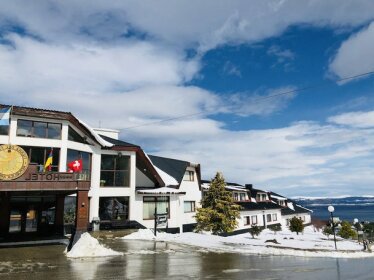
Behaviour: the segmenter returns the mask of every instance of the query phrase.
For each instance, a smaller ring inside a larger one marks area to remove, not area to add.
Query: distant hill
[[[316,198],[310,197],[302,197],[294,198],[294,200],[304,206],[319,206],[338,205],[342,206],[359,205],[374,205],[374,196],[346,196],[342,197],[338,197],[332,198],[320,197]]]

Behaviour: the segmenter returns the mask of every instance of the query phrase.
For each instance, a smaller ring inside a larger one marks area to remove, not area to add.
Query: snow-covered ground
[[[117,252],[109,248],[107,248],[100,244],[98,240],[93,237],[88,233],[84,233],[74,246],[72,248],[69,252],[66,253],[67,257],[70,258],[77,258],[100,257],[105,257],[121,255],[123,254],[119,252]]]
[[[331,235],[329,240],[320,232],[314,230],[312,226],[304,228],[304,233],[298,235],[287,230],[280,231],[275,234],[267,228],[257,237],[254,240],[249,233],[226,237],[217,236],[205,233],[187,233],[177,234],[157,233],[157,237],[154,237],[153,232],[148,229],[143,229],[122,238],[124,239],[151,240],[162,241],[194,246],[203,248],[213,251],[228,252],[250,254],[273,255],[286,255],[310,257],[358,258],[369,257],[374,257],[374,253],[362,252],[363,246],[354,241],[345,240],[338,238],[337,244],[338,250],[335,252],[334,242]],[[279,244],[270,243],[264,241],[276,239]]]

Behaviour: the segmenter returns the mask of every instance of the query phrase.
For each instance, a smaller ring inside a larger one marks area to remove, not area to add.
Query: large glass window
[[[157,205],[157,214],[167,214],[170,219],[169,206],[169,197],[143,197],[143,218],[144,220],[149,219],[154,219],[154,215]]]
[[[99,214],[100,220],[117,220],[124,221],[128,220],[129,216],[129,197],[101,197],[99,201]]]
[[[77,142],[82,143],[86,143],[86,141],[84,137],[83,137],[77,132],[72,128],[69,125],[68,132],[68,140]]]
[[[28,155],[29,157],[30,163],[34,163],[38,164],[38,168],[39,172],[43,172],[44,170],[44,166],[47,159],[51,150],[51,148],[43,147],[38,147],[22,146],[22,147]],[[53,153],[52,151],[53,159],[51,168],[51,172],[52,171],[56,172],[59,171],[59,163],[60,149],[56,148],[53,148]]]
[[[184,204],[184,213],[188,213],[195,212],[195,201],[185,201]]]
[[[130,180],[130,157],[121,155],[101,155],[101,167],[100,184],[101,186],[122,187],[128,187]]]
[[[41,122],[37,121],[25,120],[19,119],[17,122],[17,136],[31,137],[42,138],[57,139],[61,139],[61,129],[62,125],[61,124],[53,123]]]
[[[91,154],[86,152],[79,151],[70,149],[68,149],[67,152],[67,165],[72,162],[76,160],[82,160],[82,168],[81,175],[80,179],[87,179],[87,181],[90,177],[91,169]],[[68,170],[68,165],[67,168],[66,170]]]

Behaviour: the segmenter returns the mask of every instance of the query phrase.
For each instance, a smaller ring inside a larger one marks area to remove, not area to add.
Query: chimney
[[[245,188],[249,190],[252,190],[253,186],[253,184],[245,184]]]

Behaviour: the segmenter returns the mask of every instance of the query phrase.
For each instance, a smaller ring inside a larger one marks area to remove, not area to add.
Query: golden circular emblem
[[[15,145],[0,145],[0,180],[12,180],[17,178],[23,175],[27,168],[29,164],[29,160],[28,156],[24,150],[20,147]]]

